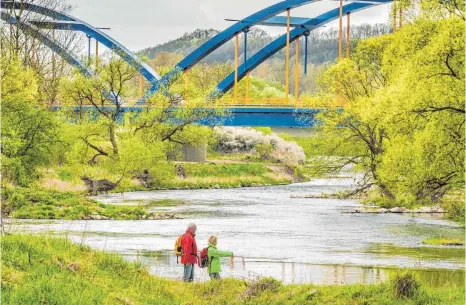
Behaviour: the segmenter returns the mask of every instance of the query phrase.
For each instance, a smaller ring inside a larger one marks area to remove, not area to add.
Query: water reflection
[[[353,266],[345,265],[317,265],[292,262],[260,261],[243,257],[234,257],[233,259],[229,258],[222,258],[223,277],[232,277],[246,279],[253,279],[260,276],[271,276],[280,280],[287,284],[302,283],[325,284],[372,284],[385,282],[398,272],[402,272],[403,269]],[[171,253],[166,251],[154,252],[149,255],[127,255],[128,259],[133,260],[139,260],[148,265],[153,273],[176,279],[180,279],[183,268],[181,264],[177,264],[175,256]],[[410,269],[424,285],[434,287],[448,286],[464,287],[465,270],[429,269]],[[196,275],[197,281],[204,281],[209,279],[206,269],[196,268]]]

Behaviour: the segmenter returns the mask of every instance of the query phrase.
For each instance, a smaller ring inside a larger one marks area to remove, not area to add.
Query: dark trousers
[[[221,278],[219,273],[210,273],[209,275],[211,279],[220,280]]]

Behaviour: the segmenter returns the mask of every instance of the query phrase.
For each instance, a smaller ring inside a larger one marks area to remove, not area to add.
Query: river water
[[[354,200],[290,198],[294,195],[299,196],[334,192],[348,188],[355,182],[351,179],[319,179],[309,182],[289,185],[230,189],[152,191],[106,195],[95,198],[105,204],[138,205],[161,199],[185,200],[188,204],[168,207],[152,207],[154,211],[175,212],[185,218],[181,220],[97,221],[10,221],[10,230],[42,232],[65,234],[74,241],[87,244],[93,248],[121,253],[130,260],[140,260],[149,266],[153,274],[180,279],[183,265],[178,264],[172,250],[177,236],[183,233],[189,222],[195,222],[198,227],[196,239],[200,249],[206,246],[209,235],[218,235],[218,249],[234,251],[235,259],[223,259],[223,277],[254,278],[258,276],[272,276],[287,283],[371,283],[385,281],[396,267],[417,268],[422,277],[436,285],[447,281],[464,286],[464,248],[452,247],[434,247],[421,244],[424,238],[443,236],[464,236],[464,229],[440,216],[387,214],[348,214],[342,213],[361,205]],[[197,280],[205,280],[207,276],[205,269],[196,269]]]

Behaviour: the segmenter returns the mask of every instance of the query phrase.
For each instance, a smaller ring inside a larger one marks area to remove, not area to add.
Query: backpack
[[[184,237],[184,233],[177,238],[177,239],[175,243],[174,250],[177,260],[177,264],[179,263],[178,261],[178,257],[182,255],[182,238]]]
[[[208,251],[209,247],[202,249],[201,253],[200,254],[200,261],[199,266],[200,268],[204,268],[210,265],[211,261],[208,256]]]

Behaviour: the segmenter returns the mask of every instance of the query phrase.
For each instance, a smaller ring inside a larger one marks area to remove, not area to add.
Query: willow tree
[[[343,165],[351,163],[364,174],[357,191],[363,191],[374,187],[390,200],[427,201],[438,201],[448,191],[464,184],[464,44],[464,10],[452,14],[450,5],[432,1],[426,10],[396,33],[360,41],[350,59],[340,61],[325,72],[322,79],[323,89],[321,101],[334,102],[338,95],[345,105],[340,109],[323,111],[319,117],[333,153],[341,154],[350,147],[358,147],[350,157],[344,158]],[[438,11],[450,12],[445,15]]]
[[[429,199],[435,202],[449,190],[464,187],[464,158],[465,88],[464,63],[465,59],[464,38],[464,20],[453,15],[446,19],[436,19],[424,18],[403,29],[402,35],[396,36],[394,42],[386,51],[384,66],[393,78],[392,84],[379,93],[379,102],[391,109],[387,114],[384,121],[391,136],[386,153],[383,159],[382,175],[393,184],[397,193],[409,194],[417,200]]]

